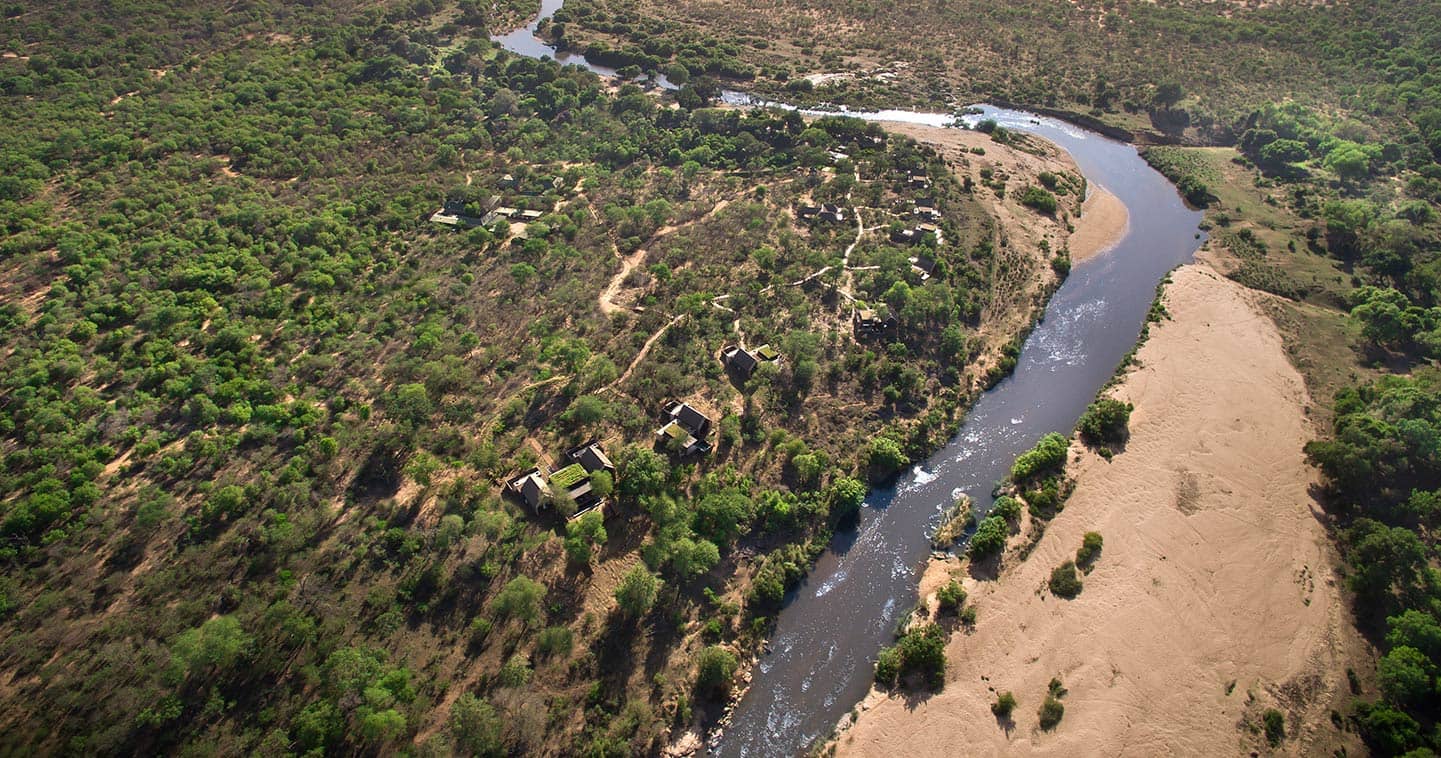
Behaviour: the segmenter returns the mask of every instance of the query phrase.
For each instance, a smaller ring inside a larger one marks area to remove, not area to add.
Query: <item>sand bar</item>
[[[1316,475],[1304,462],[1302,446],[1314,433],[1303,412],[1308,399],[1301,378],[1285,357],[1279,334],[1253,303],[1260,296],[1199,265],[1179,268],[1165,298],[1173,318],[1156,326],[1117,395],[1135,404],[1130,444],[1110,463],[1089,452],[1072,465],[1078,488],[1026,561],[1009,554],[998,581],[963,580],[980,615],[974,632],[953,634],[947,648],[949,667],[944,691],[922,700],[871,694],[857,723],[837,740],[840,754],[869,756],[994,755],[1243,755],[1267,749],[1263,738],[1245,727],[1271,706],[1287,713],[1288,754],[1329,754],[1336,746],[1364,755],[1362,745],[1330,725],[1329,712],[1350,700],[1343,671],[1368,656],[1348,616],[1333,567],[1337,559],[1308,490]],[[1076,600],[1056,599],[1044,589],[1051,569],[1073,556],[1083,534],[1094,529],[1105,536],[1103,553]],[[1054,731],[1040,731],[1036,711],[1053,676],[1067,687],[1064,719]],[[988,710],[997,690],[1011,690],[1019,700],[1012,724],[1003,724]],[[933,569],[922,584],[928,591],[940,582]]]

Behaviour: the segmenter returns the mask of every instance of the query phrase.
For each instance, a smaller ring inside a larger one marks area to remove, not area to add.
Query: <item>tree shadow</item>
[[[967,572],[970,577],[978,581],[992,581],[998,578],[1001,568],[1001,554],[999,553],[977,561],[973,556],[967,566]]]

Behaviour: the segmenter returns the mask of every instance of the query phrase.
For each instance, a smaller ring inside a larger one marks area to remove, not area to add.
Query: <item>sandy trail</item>
[[[664,334],[670,328],[684,318],[686,314],[679,314],[663,325],[646,340],[629,365],[615,380],[601,389],[601,391],[616,391],[619,386],[629,379],[633,372],[647,356],[652,347]]]
[[[838,739],[839,751],[848,755],[952,755],[962,746],[968,755],[1244,755],[1253,750],[1268,751],[1263,737],[1244,728],[1270,706],[1287,713],[1286,753],[1313,755],[1344,746],[1352,754],[1365,754],[1361,744],[1330,726],[1328,714],[1349,700],[1344,668],[1367,656],[1337,587],[1336,557],[1307,491],[1315,474],[1303,461],[1302,446],[1313,434],[1303,411],[1309,401],[1301,378],[1287,360],[1276,328],[1253,304],[1257,295],[1199,266],[1178,269],[1165,297],[1174,319],[1157,324],[1117,395],[1135,404],[1129,445],[1112,463],[1086,452],[1073,467],[1079,486],[1026,561],[1009,555],[999,581],[963,580],[980,617],[973,633],[956,632],[947,646],[949,668],[944,691],[917,703],[872,693],[857,724]],[[1095,530],[1105,537],[1103,553],[1075,601],[1058,600],[1044,589],[1051,569],[1073,556],[1084,532]],[[1051,733],[1039,730],[1036,711],[1053,676],[1068,688],[1063,722]],[[1019,701],[1012,729],[1004,729],[988,709],[998,690],[1012,690]],[[932,569],[922,586],[935,587],[940,579]]]
[[[629,255],[622,258],[620,271],[615,274],[598,297],[598,306],[602,313],[608,316],[628,308],[618,304],[616,299],[624,286],[625,280],[647,256],[651,247],[664,237],[677,231],[684,226],[713,217],[729,205],[730,200],[724,199],[716,202],[710,209],[700,216],[682,224],[662,226],[640,247]]]

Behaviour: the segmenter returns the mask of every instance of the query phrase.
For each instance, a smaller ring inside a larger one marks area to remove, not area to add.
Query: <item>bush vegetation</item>
[[[1009,718],[1017,705],[1017,701],[1013,694],[1009,691],[999,692],[996,701],[991,706],[991,710],[993,714],[1000,718]]]
[[[969,355],[994,268],[984,214],[931,150],[854,120],[772,112],[671,111],[636,86],[613,92],[587,72],[497,52],[487,34],[523,5],[405,3],[354,8],[329,2],[227,8],[206,0],[155,12],[130,3],[41,5],[1,18],[0,108],[9,127],[0,138],[0,330],[4,335],[0,533],[0,660],[25,684],[3,698],[17,725],[0,737],[0,753],[164,753],[399,752],[418,734],[481,754],[574,753],[618,740],[645,754],[689,693],[683,663],[663,655],[717,615],[717,641],[741,650],[757,645],[768,615],[837,529],[852,523],[864,498],[870,439],[895,441],[876,462],[896,467],[942,440],[962,399],[952,355]],[[798,229],[784,210],[804,197],[885,205],[897,197],[885,178],[928,167],[946,232],[936,276],[909,292],[907,252],[867,239],[856,296],[891,303],[901,326],[885,346],[842,339],[821,292],[768,286],[837,265],[846,232]],[[734,334],[734,318],[786,355],[782,367],[746,385],[742,413],[721,414],[714,456],[678,463],[648,450],[657,398],[703,396],[726,408],[737,396],[710,354]],[[606,438],[620,475],[590,477],[615,519],[589,513],[558,528],[572,500],[541,516],[499,497],[495,484],[537,462],[594,436]],[[492,197],[542,215],[514,238],[507,223],[452,229],[427,221],[444,202],[483,217]],[[601,314],[595,300],[616,270],[613,251],[634,252],[668,224],[623,294],[647,310]],[[637,558],[645,571],[625,578],[614,615],[586,616],[592,563]],[[593,683],[623,681],[644,660],[663,660],[667,684],[587,697]],[[866,182],[810,180],[830,159],[820,142],[849,151]],[[764,555],[755,586],[742,586],[725,555],[744,548]],[[623,383],[617,382],[646,339],[682,314]],[[434,651],[458,639],[467,654],[436,661]],[[709,305],[716,292],[731,292],[734,317]],[[624,655],[573,655],[613,641]],[[820,417],[806,396],[818,391],[833,399]]]
[[[1441,626],[1434,611],[1441,595],[1433,566],[1437,558],[1435,543],[1424,536],[1441,522],[1441,450],[1433,441],[1441,434],[1441,374],[1428,367],[1408,376],[1388,376],[1360,387],[1343,389],[1336,398],[1333,437],[1306,444],[1307,455],[1325,473],[1330,505],[1342,524],[1341,545],[1349,569],[1347,581],[1355,596],[1359,624],[1376,633],[1383,654],[1376,670],[1382,700],[1357,704],[1357,721],[1370,744],[1381,753],[1396,754],[1431,745],[1418,725],[1441,717],[1433,688],[1435,673],[1441,665]]]
[[[1122,445],[1128,437],[1128,424],[1133,405],[1111,398],[1101,398],[1089,405],[1079,420],[1077,427],[1082,439],[1090,445]]]
[[[1077,571],[1076,564],[1071,561],[1067,561],[1053,569],[1048,582],[1049,589],[1056,596],[1068,599],[1073,599],[1082,591],[1082,583]]]
[[[992,514],[981,520],[971,540],[969,547],[969,554],[976,560],[981,560],[999,554],[1004,548],[1009,532],[1009,528],[1005,519],[997,515]]]
[[[894,688],[904,679],[913,675],[917,677],[931,690],[940,690],[944,685],[946,663],[944,654],[945,633],[937,624],[924,624],[906,630],[898,639],[896,644],[880,651],[876,666],[876,681],[884,687]]]
[[[1040,728],[1047,731],[1054,729],[1062,720],[1064,713],[1064,706],[1061,701],[1067,692],[1058,678],[1053,678],[1048,685],[1048,691],[1042,703],[1038,709],[1038,719]]]
[[[967,597],[967,593],[958,581],[953,579],[938,589],[936,595],[940,613],[955,614],[959,612]]]
[[[1100,555],[1103,544],[1103,538],[1100,533],[1091,531],[1084,534],[1082,544],[1077,550],[1075,564],[1083,570],[1088,572]]]
[[[1264,733],[1269,744],[1273,747],[1278,747],[1285,737],[1285,718],[1282,712],[1273,708],[1267,708],[1263,714]]]

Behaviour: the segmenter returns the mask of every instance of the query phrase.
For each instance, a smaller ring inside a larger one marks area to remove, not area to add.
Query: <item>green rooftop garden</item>
[[[672,421],[662,429],[663,433],[676,440],[684,440],[690,436],[689,432],[682,427],[677,423]]]
[[[588,472],[578,463],[574,463],[551,474],[549,480],[552,486],[567,490],[571,489],[588,478]]]

